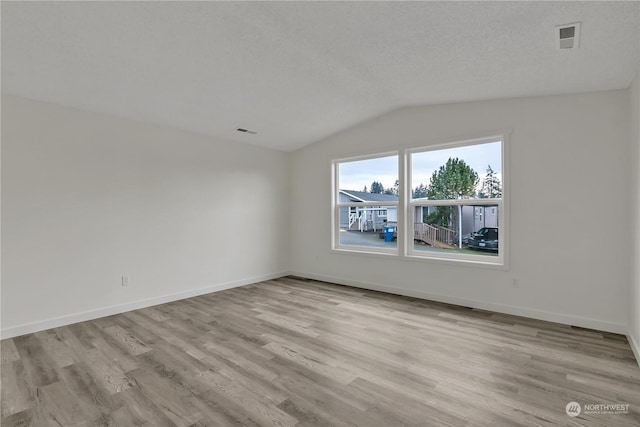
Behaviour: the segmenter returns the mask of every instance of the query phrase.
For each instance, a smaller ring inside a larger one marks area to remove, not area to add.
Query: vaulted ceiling
[[[2,1],[2,92],[39,100],[172,127],[286,151],[294,150],[361,122],[401,107],[504,98],[628,88],[639,65],[639,2],[12,2]],[[572,50],[555,50],[554,26],[581,21],[580,47]],[[258,133],[237,132],[241,127]]]

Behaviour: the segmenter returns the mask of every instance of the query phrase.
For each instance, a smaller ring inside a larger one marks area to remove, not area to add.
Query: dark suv
[[[497,252],[499,247],[498,240],[498,228],[492,227],[484,227],[479,230],[471,235],[469,239],[468,245],[469,249],[494,251]]]

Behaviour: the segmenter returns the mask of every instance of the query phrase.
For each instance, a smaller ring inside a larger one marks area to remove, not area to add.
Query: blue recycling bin
[[[384,226],[384,231],[385,239],[384,237],[385,242],[392,242],[393,240],[395,228],[394,226]]]

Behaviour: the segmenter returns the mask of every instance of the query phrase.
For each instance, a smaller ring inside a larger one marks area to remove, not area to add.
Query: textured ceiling
[[[181,2],[2,2],[2,92],[40,100],[288,151],[296,149],[351,126],[400,107],[514,97],[628,88],[639,64],[639,2]],[[581,48],[570,51],[555,51],[554,26],[578,21],[582,22]],[[256,135],[236,132],[237,127],[258,131]]]

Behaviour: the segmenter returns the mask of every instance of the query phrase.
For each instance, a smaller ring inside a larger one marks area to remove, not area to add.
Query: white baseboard
[[[277,278],[288,275],[288,272],[281,272],[249,278],[241,280],[214,285],[203,288],[195,289],[151,298],[74,314],[54,318],[16,326],[0,330],[0,339],[4,339],[53,328],[63,326],[130,311],[179,300],[242,286],[267,280],[271,280]]]
[[[640,343],[634,339],[634,337],[630,330],[629,330],[626,335],[630,346],[634,354],[636,361],[640,367]]]
[[[359,282],[330,276],[299,272],[290,272],[291,275],[343,285],[372,290],[418,298],[445,303],[480,309],[552,322],[625,335],[629,334],[627,325],[606,321],[532,309],[483,301],[471,300],[457,297],[431,293],[419,290],[402,288],[381,284]]]

